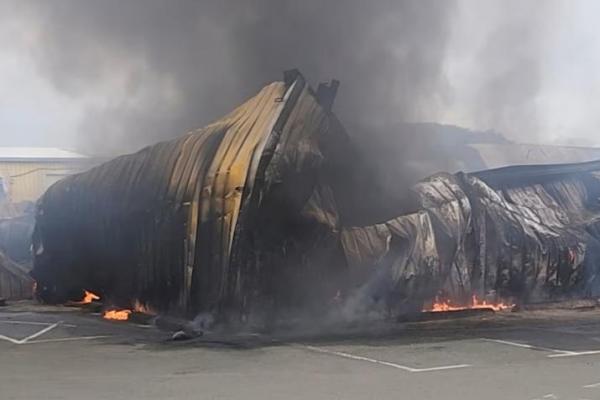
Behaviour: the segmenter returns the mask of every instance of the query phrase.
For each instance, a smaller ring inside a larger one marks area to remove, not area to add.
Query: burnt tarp
[[[51,186],[39,201],[34,239],[34,277],[38,283],[38,293],[45,301],[58,302],[79,297],[84,289],[99,293],[107,303],[126,306],[138,301],[160,311],[191,314],[203,312],[246,314],[254,303],[268,308],[279,302],[288,302],[296,296],[290,287],[302,287],[302,280],[322,280],[316,266],[328,263],[332,253],[344,260],[336,235],[337,213],[326,177],[336,169],[327,161],[333,145],[348,142],[343,129],[330,110],[338,83],[323,85],[314,93],[296,70],[284,73],[284,80],[270,84],[228,115],[202,129],[190,132],[178,139],[153,145],[133,154],[122,156],[83,173],[68,177]]]
[[[600,296],[600,161],[579,164],[518,166],[467,174],[437,174],[413,186],[412,193],[420,206],[413,212],[370,226],[342,228],[341,240],[351,272],[367,278],[361,289],[364,296],[383,299],[387,306],[402,310],[419,308],[427,301],[439,296],[467,304],[473,294],[481,298],[509,297],[521,302],[532,302],[564,297]]]

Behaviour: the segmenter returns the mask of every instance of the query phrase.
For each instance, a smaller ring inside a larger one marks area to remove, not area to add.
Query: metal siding
[[[160,311],[195,313],[206,311],[221,312],[231,307],[237,309],[260,290],[259,286],[268,278],[269,269],[256,267],[250,238],[254,234],[258,207],[262,207],[262,200],[278,182],[278,170],[302,174],[304,168],[314,169],[321,156],[316,139],[329,130],[328,117],[300,75],[290,82],[276,82],[265,87],[255,96],[226,116],[202,129],[193,131],[178,139],[148,147],[134,154],[122,156],[84,173],[70,177],[52,186],[41,199],[36,228],[44,250],[41,256],[36,256],[34,272],[36,277],[45,275],[59,283],[100,293],[108,303],[126,305],[138,301]],[[298,196],[298,206],[309,199],[314,187],[314,174],[307,173],[303,182],[287,182]]]
[[[10,299],[14,300],[32,298],[34,282],[25,269],[19,265],[15,263],[2,253],[0,251],[0,298]]]
[[[62,268],[90,268],[105,272],[104,283],[114,285],[115,302],[137,299],[161,309],[185,309],[202,310],[217,307],[224,291],[234,230],[254,149],[270,135],[272,126],[285,104],[278,100],[285,94],[286,88],[281,81],[266,87],[256,96],[219,121],[176,140],[148,147],[134,154],[120,157],[84,173],[70,177],[52,186],[41,199],[38,229],[44,239],[45,252],[64,256]],[[119,274],[122,279],[112,283]],[[84,273],[76,271],[85,280]]]
[[[31,201],[35,201],[43,194],[46,189],[46,176],[49,174],[62,174],[69,175],[80,171],[84,168],[79,164],[75,164],[72,162],[26,162],[0,161],[0,177],[7,180],[9,187],[9,198],[12,202]]]

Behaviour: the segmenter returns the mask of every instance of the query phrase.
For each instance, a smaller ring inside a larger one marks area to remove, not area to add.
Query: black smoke
[[[419,0],[338,1],[328,0],[234,0],[222,1],[178,0],[19,0],[12,3],[11,12],[27,21],[36,38],[30,50],[40,71],[60,92],[82,99],[98,96],[99,101],[90,101],[80,127],[78,148],[89,152],[115,154],[163,139],[167,139],[204,125],[227,112],[268,82],[280,79],[282,70],[298,67],[312,83],[333,78],[341,79],[342,83],[335,110],[355,136],[368,137],[369,133],[400,121],[418,119],[426,109],[437,106],[434,100],[444,97],[448,89],[442,67],[456,5],[454,1]]]

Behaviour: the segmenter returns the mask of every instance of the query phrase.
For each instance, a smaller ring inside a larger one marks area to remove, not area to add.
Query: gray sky
[[[398,25],[398,30],[385,27],[386,52],[395,52],[375,74],[384,74],[382,78],[396,83],[383,98],[390,106],[386,118],[393,119],[395,107],[398,120],[442,122],[480,130],[495,129],[515,141],[583,145],[600,145],[600,135],[596,134],[600,118],[600,29],[597,18],[600,13],[600,2],[592,0],[526,1],[459,0],[455,3],[439,1],[440,14],[437,9],[414,10],[422,2],[414,1],[400,10],[398,19],[386,22]],[[185,114],[190,124],[202,126],[235,106],[267,81],[280,79],[280,74],[268,71],[238,92],[235,86],[223,85],[224,96],[207,104],[207,98],[190,96],[178,75],[194,76],[194,69],[159,63],[161,57],[133,42],[118,46],[118,20],[103,33],[102,15],[95,29],[84,28],[93,20],[94,6],[90,9],[91,20],[83,21],[71,31],[56,33],[64,16],[46,6],[55,2],[42,1],[24,11],[16,0],[0,0],[0,89],[4,95],[0,100],[0,145],[55,146],[95,152],[121,152],[119,140],[139,125],[142,131],[150,124],[177,131],[142,136],[122,147],[123,151],[181,133],[182,125],[163,123],[169,117],[154,121],[158,109],[177,120],[179,108],[190,108],[190,98],[197,109],[211,109],[196,120]],[[222,24],[211,22],[211,13],[221,15],[210,7],[210,11],[191,24],[209,49],[214,41],[221,47],[219,61],[198,70],[198,90],[214,90],[210,83],[236,79],[235,56],[243,44],[252,53],[264,37],[247,22],[255,17],[252,9],[241,7],[231,27],[234,32],[240,21],[244,23],[243,35],[256,34],[258,39],[229,46],[234,36]],[[317,63],[306,63],[310,80],[327,80],[333,77],[346,78],[340,96],[353,94],[351,83],[354,75],[345,72],[344,62],[355,63],[344,52],[329,65],[326,46]],[[365,31],[372,34],[357,44],[357,53],[361,55],[361,47],[380,46],[376,34],[381,15],[373,14]],[[188,48],[174,46],[179,37],[175,35],[173,41],[164,40],[171,58],[188,59]],[[409,86],[414,71],[427,67],[427,61],[434,65],[419,85]],[[418,51],[419,42],[425,49],[435,47],[435,51],[417,55],[418,63],[407,62],[403,54]],[[347,31],[347,35],[354,44],[361,41],[360,31]],[[285,38],[294,41],[293,35],[304,35],[303,26],[299,26]],[[90,129],[96,129],[94,142],[82,140]],[[70,78],[70,62],[76,63],[76,80]],[[103,130],[116,145],[104,146]],[[420,32],[412,42],[405,37],[412,31]],[[367,62],[356,73],[370,74]],[[188,61],[204,66],[202,56]],[[330,40],[329,45],[345,39],[343,35]],[[295,63],[294,55],[280,54]],[[158,38],[169,36],[168,27]],[[72,56],[86,52],[87,58]],[[352,18],[366,12],[359,9]],[[151,18],[138,24],[152,24]],[[438,27],[442,22],[447,23],[447,29]],[[145,32],[143,25],[135,32]],[[77,50],[63,53],[64,48]]]
[[[594,0],[536,1],[494,1],[462,0],[450,43],[444,69],[454,95],[436,119],[448,123],[480,129],[491,128],[502,132],[512,139],[532,142],[583,145],[600,145],[600,137],[597,133],[600,122],[600,48],[600,29],[597,18],[600,13],[600,2]],[[502,94],[503,86],[494,87],[493,82],[503,71],[509,75],[514,67],[513,73],[522,78],[511,81],[523,89],[506,98],[488,102],[484,100]],[[527,68],[518,68],[528,56],[537,60],[539,70],[538,83],[531,88]],[[487,46],[498,47],[497,56],[491,57],[483,49]],[[510,39],[503,45],[502,35]]]

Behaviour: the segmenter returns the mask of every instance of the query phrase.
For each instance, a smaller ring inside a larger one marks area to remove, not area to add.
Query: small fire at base
[[[77,304],[89,304],[93,302],[95,300],[99,300],[100,298],[99,296],[93,293],[86,290],[85,289],[85,294],[83,299],[81,301],[74,303]]]
[[[134,304],[133,310],[129,309],[114,309],[105,311],[103,315],[103,319],[113,320],[117,320],[124,321],[129,319],[130,315],[134,312],[149,315],[156,315],[156,312],[149,307],[136,300]]]
[[[471,309],[492,309],[495,311],[500,311],[512,309],[515,305],[502,302],[492,303],[488,302],[485,300],[479,300],[474,294],[472,297],[471,304],[466,306],[453,305],[451,301],[447,299],[443,300],[436,297],[431,307],[423,310],[425,312],[440,312],[455,311]]]
[[[130,315],[132,311],[130,310],[125,309],[123,310],[109,310],[104,312],[103,317],[104,319],[113,320],[125,321],[129,319],[129,315]]]

